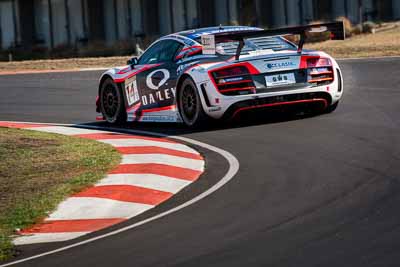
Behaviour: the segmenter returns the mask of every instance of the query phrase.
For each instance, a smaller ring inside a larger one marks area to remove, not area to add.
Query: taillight
[[[249,71],[245,66],[236,66],[234,67],[226,68],[218,70],[211,72],[211,75],[218,90],[221,94],[228,95],[238,95],[255,93],[255,87]]]
[[[315,67],[323,67],[332,66],[332,64],[329,58],[323,58],[317,57],[319,58],[308,58],[307,61],[307,66],[308,68]]]
[[[334,76],[332,64],[331,60],[329,58],[315,57],[309,57],[304,59],[306,60],[306,64],[303,63],[303,66],[306,65],[307,71],[307,82],[316,85],[322,85],[331,83],[334,79]]]

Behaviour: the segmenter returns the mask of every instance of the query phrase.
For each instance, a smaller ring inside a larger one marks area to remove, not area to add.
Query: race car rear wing
[[[307,37],[306,33],[315,33],[330,32],[330,40],[344,40],[345,38],[344,22],[340,21],[339,22],[335,22],[292,27],[264,30],[259,30],[231,32],[223,31],[212,34],[203,35],[201,38],[204,54],[215,54],[215,44],[228,41],[239,41],[235,57],[237,61],[245,44],[244,39],[253,38],[270,36],[293,35],[300,35],[300,38],[298,46],[298,53],[302,54],[303,47]]]

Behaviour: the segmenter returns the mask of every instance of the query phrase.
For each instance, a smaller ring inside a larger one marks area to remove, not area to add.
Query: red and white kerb
[[[19,236],[14,239],[14,244],[19,245],[63,241],[73,239],[127,220],[152,208],[170,198],[185,187],[198,179],[204,170],[204,159],[197,151],[183,144],[164,138],[115,133],[71,127],[47,125],[31,123],[0,122],[0,127],[21,128],[45,132],[62,134],[95,140],[114,146],[122,155],[122,162],[103,179],[93,186],[66,199],[43,221],[29,228],[19,231]]]

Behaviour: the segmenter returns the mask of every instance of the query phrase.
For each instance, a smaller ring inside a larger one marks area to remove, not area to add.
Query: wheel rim
[[[118,95],[116,90],[114,86],[110,85],[109,85],[104,88],[102,96],[102,105],[106,118],[112,118],[116,116],[118,108],[119,102]]]
[[[198,106],[197,97],[196,93],[193,87],[189,85],[188,85],[186,86],[185,86],[182,92],[181,99],[182,112],[184,116],[188,122],[193,122],[195,119],[197,115]]]

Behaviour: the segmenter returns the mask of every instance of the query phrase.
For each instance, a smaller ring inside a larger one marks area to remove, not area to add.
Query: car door
[[[183,46],[180,42],[168,39],[159,41],[149,48],[139,59],[139,63],[138,68],[142,68],[142,71],[136,75],[136,79],[141,103],[140,108],[137,112],[142,113],[138,117],[142,117],[143,113],[150,113],[151,111],[164,110],[175,105],[175,100],[177,77],[177,65],[175,60],[175,56]],[[153,115],[157,115],[154,112]]]

